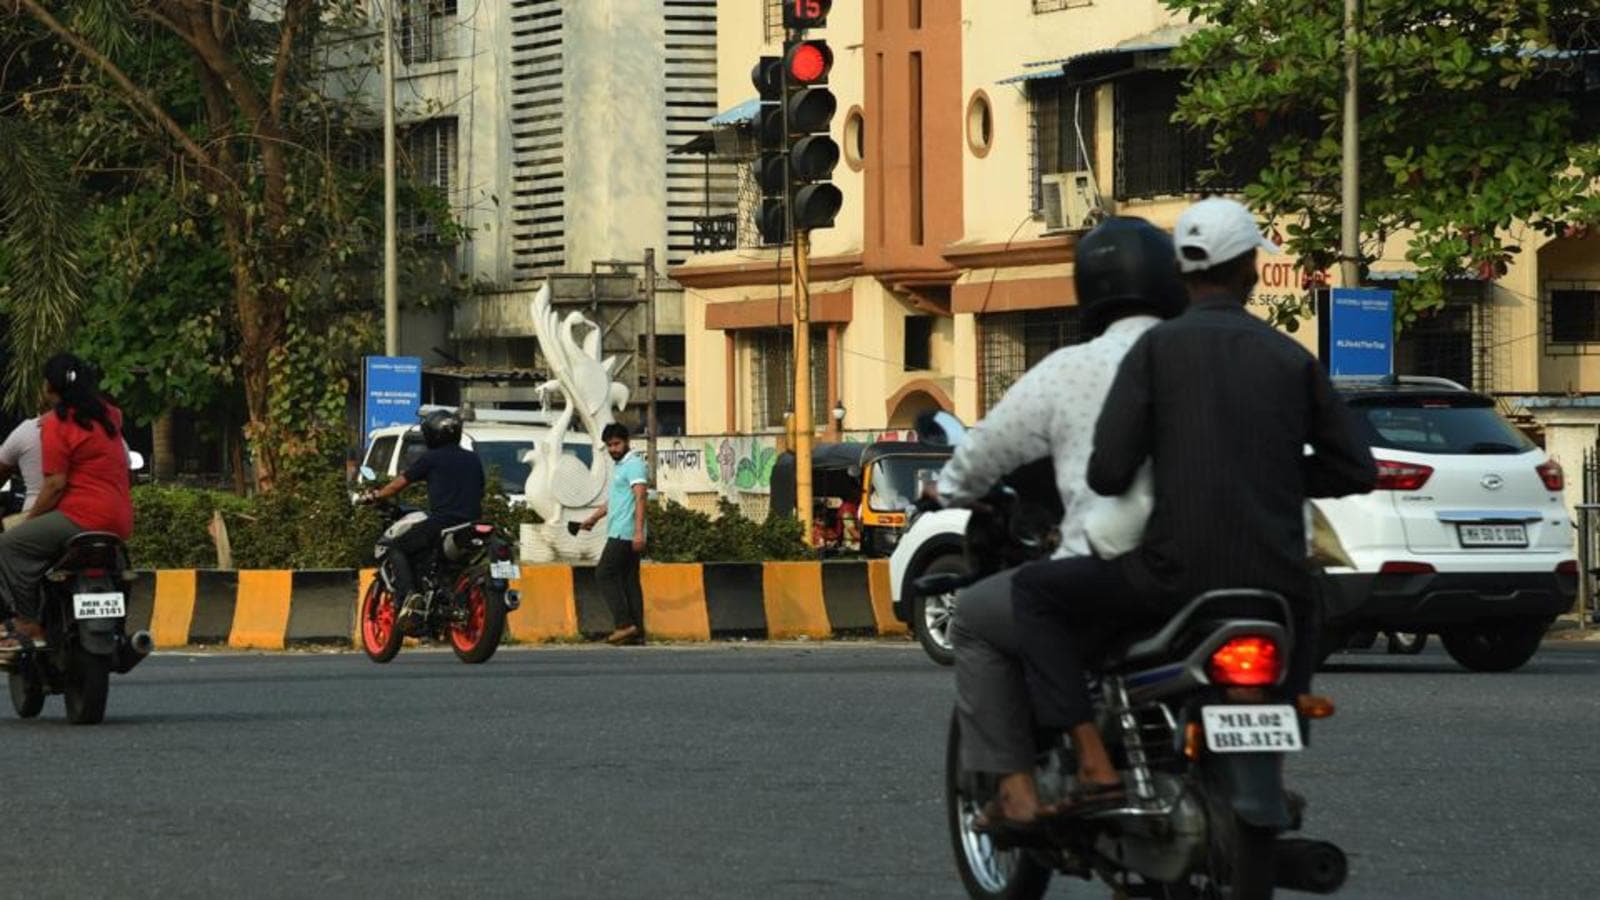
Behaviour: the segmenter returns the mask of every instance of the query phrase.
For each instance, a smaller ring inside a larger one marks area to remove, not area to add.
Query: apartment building
[[[1168,228],[1196,196],[1240,186],[1198,178],[1212,163],[1203,141],[1170,123],[1183,78],[1169,54],[1192,26],[1176,19],[1156,0],[865,0],[836,6],[824,35],[837,54],[830,85],[840,104],[834,132],[845,154],[835,178],[846,198],[835,228],[813,235],[814,421],[864,429],[905,427],[923,410],[943,407],[970,421],[980,416],[1022,372],[1052,350],[1081,337],[1071,273],[1073,243],[1098,214],[1140,215]],[[1498,280],[1455,283],[1446,309],[1408,329],[1396,348],[1399,370],[1453,377],[1484,390],[1511,394],[1600,389],[1600,237],[1541,238],[1529,233],[1519,263]],[[672,273],[684,287],[690,432],[776,431],[793,401],[787,254],[757,244],[747,220],[755,197],[746,174],[734,228],[705,220],[706,229],[736,236],[736,246],[698,254]],[[758,54],[776,52],[782,38],[778,2],[722,0],[718,4],[718,101],[722,111],[701,144],[710,159],[739,163],[748,154],[749,72]],[[1257,304],[1309,302],[1312,288],[1337,283],[1336,273],[1303,272],[1294,258],[1263,258]],[[1407,277],[1403,235],[1397,235],[1374,265],[1370,281],[1380,284]],[[1312,317],[1294,336],[1315,349],[1319,323]],[[715,186],[707,192],[728,203],[726,191]],[[1250,172],[1243,158],[1234,175]]]

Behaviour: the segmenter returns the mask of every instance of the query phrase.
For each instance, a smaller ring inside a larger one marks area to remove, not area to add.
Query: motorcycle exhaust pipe
[[[1331,842],[1297,838],[1281,838],[1276,841],[1276,886],[1285,889],[1325,895],[1338,891],[1345,883],[1348,873],[1348,863],[1345,855],[1339,847]]]
[[[154,649],[153,639],[148,631],[140,630],[118,642],[113,654],[112,670],[119,674],[125,674],[145,659]]]

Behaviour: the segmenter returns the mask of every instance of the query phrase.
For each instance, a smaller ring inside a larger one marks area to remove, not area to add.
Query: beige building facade
[[[829,85],[840,101],[833,131],[845,154],[834,178],[846,197],[835,228],[815,232],[812,290],[814,414],[819,428],[904,429],[924,410],[943,407],[972,422],[1024,371],[1054,349],[1081,337],[1071,274],[1073,245],[1094,215],[1138,215],[1169,229],[1185,205],[1202,192],[1198,174],[1209,165],[1200,142],[1169,123],[1182,81],[1167,55],[1189,29],[1153,0],[863,0],[836,4],[824,36],[837,54]],[[1600,236],[1545,239],[1528,232],[1518,264],[1497,280],[1456,283],[1448,307],[1403,335],[1396,348],[1400,372],[1450,376],[1476,388],[1509,395],[1600,390]],[[793,399],[788,257],[772,248],[739,247],[695,256],[671,273],[684,287],[689,433],[748,433],[779,430]],[[776,54],[782,37],[776,1],[719,0],[718,101],[727,110],[754,97],[748,74],[759,53]],[[1311,304],[1311,289],[1333,280],[1281,256],[1263,259],[1257,304]],[[1374,286],[1407,277],[1403,236],[1396,236],[1373,267]],[[1294,334],[1314,350],[1320,334],[1313,315]]]

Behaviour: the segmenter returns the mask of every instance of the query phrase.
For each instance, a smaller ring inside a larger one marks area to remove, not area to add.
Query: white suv
[[[1573,524],[1563,498],[1563,473],[1559,465],[1497,413],[1491,400],[1443,379],[1405,378],[1339,382],[1338,386],[1380,466],[1378,489],[1367,495],[1317,502],[1354,566],[1329,569],[1324,651],[1336,649],[1353,634],[1381,631],[1439,635],[1451,657],[1477,672],[1517,669],[1535,653],[1553,618],[1571,608],[1577,585]]]
[[[521,457],[549,432],[548,427],[540,424],[500,421],[485,421],[480,419],[463,423],[462,447],[478,455],[486,471],[498,471],[501,490],[515,506],[522,504],[530,465]],[[362,465],[377,474],[380,481],[386,482],[404,471],[426,449],[419,427],[412,425],[380,428],[372,432]],[[593,449],[587,435],[574,433],[564,439],[564,448],[587,468],[593,461]]]
[[[1413,650],[1430,634],[1439,634],[1448,653],[1460,664],[1475,671],[1505,671],[1519,667],[1533,655],[1553,618],[1571,608],[1578,584],[1573,525],[1563,499],[1563,473],[1557,464],[1495,411],[1493,401],[1442,379],[1401,377],[1369,380],[1340,380],[1337,385],[1379,461],[1379,489],[1367,495],[1316,502],[1354,565],[1325,570],[1323,655],[1383,632],[1410,637]],[[916,598],[909,586],[920,575],[965,568],[961,541],[969,515],[963,510],[942,510],[915,518],[890,559],[891,586],[896,616],[909,623],[932,658],[947,665],[951,660],[948,627],[955,596]]]

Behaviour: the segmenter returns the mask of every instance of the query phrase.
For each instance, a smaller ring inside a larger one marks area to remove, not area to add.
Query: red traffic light
[[[833,53],[824,41],[806,41],[795,44],[787,53],[785,63],[790,83],[805,86],[824,83],[833,63]]]

